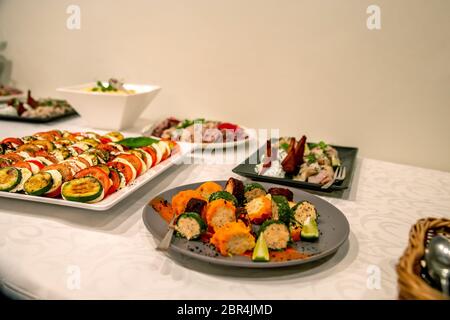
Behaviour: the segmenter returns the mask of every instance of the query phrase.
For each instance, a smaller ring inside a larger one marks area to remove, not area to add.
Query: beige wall
[[[450,171],[450,13],[450,0],[412,1],[348,0],[344,1],[256,0],[182,0],[112,1],[0,0],[0,37],[9,41],[8,56],[14,59],[13,77],[22,86],[31,87],[37,95],[54,95],[56,87],[116,76],[130,81],[160,84],[164,89],[144,115],[149,118],[171,115],[194,117],[226,118],[253,127],[281,128],[283,134],[299,135],[305,132],[311,140],[324,139],[342,145],[358,146],[362,156]],[[382,30],[370,32],[366,27],[366,9],[369,4],[378,4],[382,11]],[[81,31],[66,30],[66,7],[70,4],[81,5]]]

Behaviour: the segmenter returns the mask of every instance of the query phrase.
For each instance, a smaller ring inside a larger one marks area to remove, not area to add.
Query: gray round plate
[[[303,253],[311,255],[307,258],[298,260],[294,260],[279,262],[253,262],[249,257],[241,256],[226,257],[219,255],[211,245],[205,244],[200,241],[189,241],[174,236],[169,251],[174,251],[205,262],[214,264],[237,267],[256,268],[271,268],[284,267],[303,264],[318,260],[334,253],[347,239],[349,235],[349,224],[346,218],[342,212],[334,206],[326,201],[316,196],[294,188],[290,188],[294,195],[294,201],[298,202],[304,200],[309,201],[315,205],[319,214],[318,222],[319,226],[320,234],[318,241],[314,242],[299,241],[294,244],[294,248]],[[159,240],[163,238],[168,229],[167,224],[160,216],[150,205],[145,205],[143,212],[143,220],[145,225],[155,238]],[[177,187],[164,192],[158,195],[166,200],[171,201],[173,195],[183,190],[197,188],[202,182]],[[275,187],[278,185],[267,183],[260,183],[267,189],[271,187]],[[224,187],[226,181],[215,181]]]

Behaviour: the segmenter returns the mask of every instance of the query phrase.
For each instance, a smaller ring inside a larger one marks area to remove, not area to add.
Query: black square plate
[[[328,189],[322,189],[320,184],[306,182],[295,180],[289,177],[280,178],[260,175],[255,172],[255,168],[256,164],[252,164],[249,159],[257,159],[258,164],[260,161],[260,156],[265,155],[266,147],[265,145],[250,157],[233,169],[232,171],[237,174],[257,181],[261,181],[285,185],[293,187],[317,190],[324,192],[329,192],[342,190],[350,188],[355,167],[358,148],[338,146],[332,145],[338,152],[341,161],[341,165],[346,167],[346,177],[344,181],[334,184]],[[312,145],[312,143],[308,143],[308,145]]]

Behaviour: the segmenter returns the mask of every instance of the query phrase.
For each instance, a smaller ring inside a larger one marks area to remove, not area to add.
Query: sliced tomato
[[[41,150],[35,153],[36,158],[37,157],[42,157],[54,163],[58,163],[58,160],[52,155],[51,155],[47,152],[43,150]]]
[[[0,168],[8,167],[11,166],[12,161],[8,159],[2,158],[0,158]]]
[[[177,142],[166,138],[163,138],[160,140],[165,141],[168,143],[171,150],[175,148],[178,145]]]
[[[3,155],[0,155],[0,158],[6,159],[10,160],[13,164],[20,161],[24,160],[24,158],[16,153],[11,152]]]
[[[87,167],[91,167],[91,163],[90,165],[89,161],[82,157],[78,157],[77,156],[76,161],[78,161],[82,163]]]
[[[99,164],[95,167],[97,167],[101,169],[108,175],[110,174],[110,169],[107,165],[103,164]]]
[[[44,167],[43,171],[44,169],[45,171],[52,170],[56,170],[61,174],[63,181],[64,182],[69,181],[73,179],[73,175],[69,165],[66,163],[58,163],[60,164],[55,164]]]
[[[93,167],[87,168],[82,170],[75,174],[75,178],[81,178],[87,176],[91,176],[97,179],[101,183],[104,190],[105,194],[107,194],[111,184],[108,175],[105,173],[106,172],[98,167],[94,166]]]
[[[161,140],[158,145],[162,147],[164,152],[163,153],[161,160],[161,162],[165,160],[170,157],[171,150],[170,147],[169,143],[167,141]],[[164,146],[161,145],[164,144]]]
[[[51,134],[56,138],[54,139],[60,139],[62,136],[61,132],[58,130],[51,130],[47,132]]]
[[[38,146],[29,143],[21,145],[18,149],[17,147],[17,152],[26,152],[32,156],[35,156],[35,153],[41,150],[42,149]]]
[[[11,137],[10,137],[3,139],[0,143],[3,144],[7,144],[5,145],[12,146],[10,145],[15,144],[19,146],[23,145],[24,143],[23,141],[17,138]]]
[[[112,142],[112,140],[110,138],[106,137],[102,136],[104,137],[100,137],[99,139],[102,144],[106,144]]]
[[[19,168],[25,168],[31,171],[32,171],[31,165],[26,161],[20,161],[16,163],[15,162],[14,167]]]
[[[116,158],[121,158],[127,161],[135,168],[138,177],[139,176],[140,176],[142,172],[142,164],[140,159],[136,155],[132,154],[127,154],[121,153],[123,154],[119,154]]]
[[[53,141],[55,140],[55,136],[51,133],[47,132],[37,132],[39,133],[35,133],[34,136],[39,137],[41,139],[46,140]]]
[[[120,183],[120,178],[118,170],[114,168],[110,168],[112,169],[109,172],[109,177],[112,182],[112,184],[109,190],[108,191],[107,195],[111,194],[115,192],[119,189]]]
[[[117,153],[122,151],[118,149],[118,148],[113,145],[103,143],[96,145],[96,149],[106,151],[110,153]]]
[[[45,197],[48,197],[53,198],[58,197],[61,193],[61,187],[60,185],[57,189],[52,192],[44,194]]]
[[[126,182],[127,186],[133,179],[133,172],[131,167],[126,164],[125,164],[121,162],[113,161],[106,164],[111,168],[112,168],[116,169],[124,175]]]
[[[84,152],[84,150],[79,147],[75,146],[72,146],[73,150],[75,150],[78,155]]]
[[[40,161],[32,159],[31,160],[27,159],[24,161],[35,164],[39,169],[40,170],[44,168],[45,167],[43,163]]]
[[[149,153],[152,159],[152,167],[156,165],[157,157],[156,152],[154,148],[150,146],[146,146],[141,148],[142,149],[148,153]]]

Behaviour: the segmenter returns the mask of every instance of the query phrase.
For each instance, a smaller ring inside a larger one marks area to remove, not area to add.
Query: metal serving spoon
[[[449,296],[450,267],[450,240],[445,237],[441,235],[437,235],[431,239],[429,246],[426,252],[425,257],[427,267],[429,275],[436,281],[440,282],[442,291],[445,295]]]

